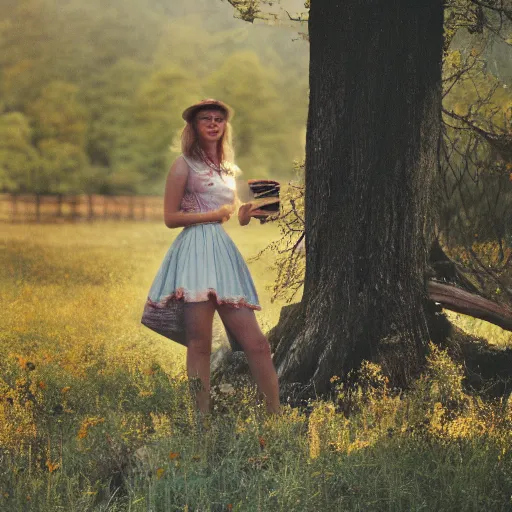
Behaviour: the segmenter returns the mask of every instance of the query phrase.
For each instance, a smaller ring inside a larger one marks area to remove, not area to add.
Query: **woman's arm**
[[[188,165],[182,156],[175,161],[170,170],[166,182],[164,200],[164,219],[165,225],[169,228],[174,228],[183,227],[195,224],[209,222],[223,222],[228,220],[233,211],[232,207],[226,205],[214,211],[201,213],[188,213],[181,211],[181,204],[185,191],[188,174]]]
[[[242,203],[238,195],[236,186],[234,190],[235,196],[234,204],[237,211],[238,209],[238,216],[239,224],[242,226],[249,224],[251,219],[249,212],[252,206],[251,202],[247,203]]]
[[[252,207],[252,205],[249,201],[249,203],[241,204],[241,205],[238,210],[238,216],[239,224],[242,226],[248,225],[250,222],[251,218],[250,211]]]

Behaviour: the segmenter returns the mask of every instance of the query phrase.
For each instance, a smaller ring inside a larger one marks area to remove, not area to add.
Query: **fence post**
[[[129,213],[128,215],[130,220],[134,220],[135,218],[135,200],[133,195],[130,195],[129,198]]]
[[[88,220],[91,221],[92,221],[94,216],[93,201],[93,196],[90,192],[87,197],[88,197]]]
[[[71,216],[73,221],[76,221],[77,215],[78,217],[77,208],[77,196],[72,196],[70,200],[71,206]]]
[[[17,216],[17,205],[18,207],[17,200],[17,195],[18,194],[14,193],[10,195],[12,200],[11,203],[11,222],[15,223]]]
[[[39,193],[36,193],[36,199],[35,203],[36,213],[35,211],[36,217],[36,222],[38,222],[39,223],[41,219],[40,213],[41,197]]]
[[[62,216],[62,211],[63,197],[62,193],[59,193],[57,197],[57,208],[56,217],[60,219]]]

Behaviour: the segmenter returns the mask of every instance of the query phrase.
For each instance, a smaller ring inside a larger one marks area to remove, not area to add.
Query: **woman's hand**
[[[234,205],[230,204],[226,204],[222,206],[217,210],[216,211],[216,216],[218,220],[222,223],[227,222],[232,214],[234,213],[234,209],[235,209]]]
[[[240,225],[243,226],[248,225],[251,219],[250,211],[253,205],[249,202],[241,205],[238,211],[238,217]]]

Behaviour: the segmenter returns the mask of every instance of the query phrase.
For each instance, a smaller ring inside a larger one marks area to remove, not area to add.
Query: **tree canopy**
[[[293,160],[302,157],[307,99],[307,45],[302,41],[294,41],[290,32],[270,31],[265,26],[250,31],[246,24],[233,18],[232,9],[226,4],[195,0],[181,3],[152,0],[113,0],[106,4],[97,0],[84,3],[78,0],[0,0],[2,15],[0,26],[0,109],[2,131],[6,132],[1,157],[0,190],[17,192],[64,193],[88,192],[161,194],[169,164],[177,156],[176,139],[182,127],[181,112],[189,104],[205,97],[218,96],[232,104],[235,111],[235,148],[245,178],[264,178],[270,174],[284,180],[291,177]]]

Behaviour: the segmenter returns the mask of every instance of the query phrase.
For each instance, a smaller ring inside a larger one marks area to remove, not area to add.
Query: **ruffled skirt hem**
[[[169,306],[172,302],[180,301],[187,303],[205,302],[213,298],[217,305],[227,305],[237,309],[240,308],[248,308],[252,310],[260,311],[262,307],[258,304],[254,304],[247,301],[245,297],[219,297],[215,289],[210,289],[203,291],[188,291],[183,288],[180,288],[171,294],[164,297],[158,301],[153,301],[149,296],[147,299],[147,304],[155,308],[164,308]]]

